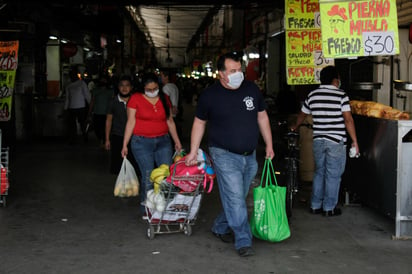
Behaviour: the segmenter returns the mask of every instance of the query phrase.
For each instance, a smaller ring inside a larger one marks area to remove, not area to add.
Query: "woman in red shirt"
[[[146,198],[146,194],[148,190],[154,188],[149,178],[151,171],[162,164],[171,165],[173,152],[172,147],[171,136],[175,144],[175,150],[180,151],[182,147],[173,118],[171,109],[172,107],[169,98],[163,92],[159,92],[160,89],[157,75],[153,73],[148,73],[143,76],[142,81],[144,89],[144,93],[136,93],[132,95],[127,104],[127,120],[123,142],[122,155],[123,157],[127,156],[128,150],[127,144],[130,142],[132,152],[137,162],[142,175],[142,179],[140,183],[140,199],[143,204]],[[145,212],[144,207],[142,203],[141,208],[143,216]]]

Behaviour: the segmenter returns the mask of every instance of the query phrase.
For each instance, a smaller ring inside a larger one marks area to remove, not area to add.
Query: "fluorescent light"
[[[279,30],[281,31],[278,31],[272,34],[271,37],[274,37],[284,32],[284,30]]]
[[[51,40],[58,40],[58,37],[54,35],[50,35],[49,38]]]
[[[260,58],[260,55],[257,53],[249,53],[248,57],[250,58],[248,59],[256,59]]]

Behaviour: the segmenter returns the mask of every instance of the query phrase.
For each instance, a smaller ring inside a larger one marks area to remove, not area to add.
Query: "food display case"
[[[342,188],[346,191],[353,197],[358,197],[358,201],[364,205],[374,208],[385,215],[395,220],[395,238],[412,238],[412,120],[393,120],[378,118],[368,117],[360,115],[353,115],[357,134],[358,142],[361,154],[360,158],[348,158],[345,171],[342,180]]]

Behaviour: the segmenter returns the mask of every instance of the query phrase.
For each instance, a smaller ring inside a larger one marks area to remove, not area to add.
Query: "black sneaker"
[[[246,246],[248,247],[243,247],[239,249],[238,248],[238,252],[239,256],[244,257],[251,256],[255,255],[255,253],[253,249],[251,248],[253,247]]]
[[[323,209],[321,208],[316,209],[310,208],[309,211],[311,214],[318,214],[323,213]]]
[[[219,233],[212,232],[214,236],[215,236],[221,240],[222,241],[226,243],[230,243],[234,242],[234,237],[232,233],[219,234]]]
[[[323,216],[329,217],[333,216],[337,216],[342,214],[342,212],[340,208],[336,208],[336,206],[333,210],[325,211],[323,212]]]

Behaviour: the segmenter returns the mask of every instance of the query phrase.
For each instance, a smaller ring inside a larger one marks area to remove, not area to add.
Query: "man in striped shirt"
[[[337,69],[333,66],[329,66],[322,69],[320,76],[321,85],[316,89],[310,92],[303,105],[297,119],[296,125],[290,129],[295,130],[302,122],[307,115],[312,115],[313,119],[313,151],[315,163],[315,170],[313,182],[310,213],[317,214],[323,213],[324,216],[336,216],[341,214],[341,209],[336,207],[338,202],[341,177],[345,169],[347,132],[352,140],[352,147],[356,148],[356,154],[359,154],[355,127],[350,108],[349,99],[346,93],[340,89],[340,77]]]

